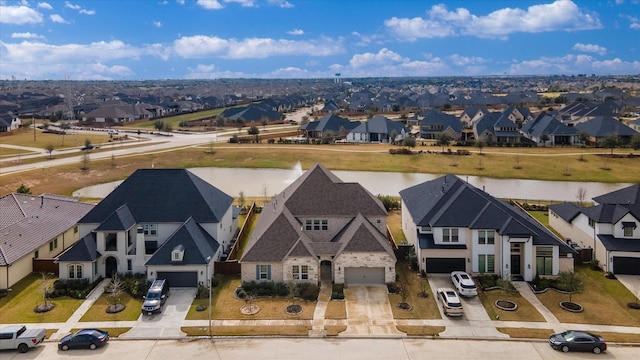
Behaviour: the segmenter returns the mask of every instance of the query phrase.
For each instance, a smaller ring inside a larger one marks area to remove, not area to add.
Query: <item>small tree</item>
[[[68,130],[72,127],[70,125],[68,122],[63,122],[60,126],[61,131],[62,129],[61,137],[62,135],[62,141],[61,146],[64,146],[64,137],[67,131]]]
[[[476,140],[474,144],[478,149],[479,150],[479,154],[482,155],[482,150],[485,145],[486,145],[484,141],[482,140]]]
[[[302,117],[301,124],[305,124],[309,122],[309,116],[306,115]]]
[[[247,131],[248,135],[258,135],[260,131],[258,127],[256,126],[251,126]]]
[[[164,127],[164,122],[161,120],[156,120],[154,123],[154,128],[158,130],[159,133]]]
[[[89,156],[88,149],[86,152],[85,150],[82,156],[81,163],[82,165],[81,170],[88,170],[89,168],[90,154]]]
[[[588,133],[584,132],[580,132],[578,135],[579,141],[583,144],[581,145],[586,145],[586,144],[590,137]]]
[[[43,271],[44,272],[40,272],[41,276],[40,284],[44,302],[44,306],[43,310],[48,311],[52,309],[53,305],[48,302],[48,296],[53,286],[51,281],[55,274],[47,272]]]
[[[416,141],[414,137],[408,136],[409,137],[405,137],[402,142],[402,145],[408,148],[414,148],[416,145]]]
[[[585,200],[587,192],[586,188],[581,186],[582,187],[579,187],[576,193],[576,198],[578,199],[580,206],[583,206],[584,198]]]
[[[241,208],[244,208],[245,202],[246,200],[245,195],[243,191],[240,191],[238,201],[240,205]]]
[[[88,138],[86,138],[84,142],[84,149],[88,151],[90,149],[93,147],[90,139]]]
[[[630,141],[630,145],[633,150],[637,150],[640,149],[640,134],[636,134],[632,136]]]
[[[294,281],[288,281],[286,284],[289,294],[291,301],[291,305],[295,305],[295,297],[298,291],[299,287],[300,284]]]
[[[31,192],[30,188],[22,183],[18,188],[16,192],[18,193],[25,194],[31,194]]]
[[[390,132],[389,137],[389,141],[392,145],[394,143],[396,138],[398,135],[398,134],[397,130],[394,129]]]
[[[109,295],[113,300],[113,309],[117,309],[120,304],[120,296],[124,290],[124,282],[117,273],[114,273],[108,286]]]
[[[569,302],[572,302],[572,294],[576,293],[580,293],[584,287],[584,283],[579,275],[573,272],[563,271],[558,274],[557,283],[560,288],[565,291],[569,292]]]
[[[611,152],[610,154],[613,155],[613,150],[617,145],[618,147],[618,137],[615,135],[608,135],[602,139],[600,143],[602,147],[607,148],[609,148]]]
[[[546,143],[550,140],[550,136],[548,134],[544,133],[543,133],[540,138],[543,143],[543,146],[546,147]]]
[[[48,158],[51,159],[52,157],[52,152],[54,151],[54,147],[53,144],[49,143],[45,146],[44,150],[45,149],[49,155]]]
[[[442,132],[437,134],[436,135],[435,137],[437,141],[436,143],[438,146],[442,146],[442,150],[444,153],[444,148],[450,144],[450,142],[454,139],[447,133]]]

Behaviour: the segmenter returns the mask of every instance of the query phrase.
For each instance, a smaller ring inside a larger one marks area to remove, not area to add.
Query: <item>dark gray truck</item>
[[[16,349],[21,353],[27,352],[30,348],[34,348],[44,341],[46,334],[46,329],[28,329],[23,325],[14,325],[12,326],[8,326],[0,329],[0,350]]]

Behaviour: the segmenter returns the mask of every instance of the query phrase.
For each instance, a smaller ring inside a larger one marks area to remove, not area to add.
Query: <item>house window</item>
[[[68,266],[68,275],[69,279],[82,279],[83,277],[83,266],[79,264],[73,264]]]
[[[594,220],[590,218],[588,222],[589,226],[592,228],[596,227],[595,226],[595,220]]]
[[[478,243],[481,244],[494,244],[494,237],[495,231],[493,230],[479,230],[478,233]]]
[[[256,280],[271,280],[271,265],[256,265]]]
[[[553,247],[537,247],[536,252],[536,273],[540,275],[553,275]]]
[[[127,259],[127,269],[128,271],[132,271],[132,259]]]
[[[293,265],[292,268],[292,279],[297,280],[304,280],[308,279],[308,272],[309,268],[308,265]]]
[[[39,258],[39,250],[36,250],[34,253],[34,258],[37,259]]]
[[[622,223],[623,231],[623,236],[626,237],[633,237],[633,232],[636,227],[636,223],[634,222],[624,222]]]
[[[495,255],[491,254],[479,254],[478,257],[478,272],[483,273],[494,273],[495,271]]]
[[[305,230],[324,230],[324,231],[328,230],[328,220],[324,219],[307,219],[305,222]]]
[[[74,233],[74,234],[78,232],[78,226],[75,226],[73,231]]]
[[[94,274],[98,274],[98,264],[99,263],[95,262],[93,264],[93,272]]]
[[[443,228],[443,242],[459,242],[458,231],[458,229]]]
[[[157,224],[147,224],[143,225],[143,231],[144,235],[157,235]]]
[[[106,233],[105,236],[105,250],[108,251],[117,251],[117,233]]]

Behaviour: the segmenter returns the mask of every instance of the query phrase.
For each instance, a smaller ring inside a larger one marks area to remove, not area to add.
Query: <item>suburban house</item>
[[[477,120],[483,117],[484,115],[489,113],[486,107],[478,105],[471,105],[466,107],[463,111],[460,116],[460,120],[467,126],[471,126]]]
[[[320,164],[316,164],[297,179],[264,207],[240,262],[243,281],[307,282],[316,284],[322,281],[348,285],[359,284],[383,284],[395,281],[395,269],[396,259],[392,245],[387,236],[386,211],[381,202],[358,183],[345,183]]]
[[[61,278],[86,278],[91,281],[99,277],[110,277],[115,273],[146,273],[149,280],[167,279],[172,287],[195,287],[213,274],[213,263],[219,260],[230,245],[237,226],[232,204],[233,198],[185,169],[141,169],[136,171],[82,218],[78,222],[81,241],[58,257]]]
[[[476,274],[481,273],[492,273],[507,278],[531,280],[537,275],[544,276],[555,276],[561,271],[573,270],[573,256],[576,251],[527,214],[504,202],[476,188],[454,175],[447,175],[400,191],[402,203],[402,228],[409,243],[414,246],[420,269],[429,273],[447,273],[458,270]]]
[[[12,193],[0,197],[0,289],[7,289],[32,272],[37,271],[51,272],[55,267],[53,259],[78,241],[80,237],[76,222],[93,209],[94,205],[81,202],[76,199],[68,197],[48,194],[38,196],[18,193]]]
[[[611,135],[616,136],[621,143],[628,144],[633,135],[637,134],[637,132],[617,119],[608,114],[604,116],[597,116],[592,118],[587,121],[579,123],[574,126],[577,131],[581,133],[585,133],[589,135],[587,143],[591,145],[599,146],[604,138]]]
[[[578,132],[575,127],[569,127],[549,114],[542,113],[535,118],[535,119],[528,121],[522,126],[521,131],[524,135],[526,137],[534,142],[539,146],[573,145],[579,145],[580,143]]]
[[[420,137],[423,139],[436,139],[436,136],[441,133],[445,133],[455,140],[460,140],[462,133],[462,122],[456,117],[452,115],[446,114],[436,110],[430,110],[418,115],[424,117],[419,121],[420,133]]]
[[[577,245],[583,248],[593,248],[593,258],[598,260],[604,270],[618,274],[629,274],[640,275],[640,183],[593,198],[595,206],[582,207],[575,204],[566,202],[549,206],[549,222],[550,226]]]
[[[488,113],[474,122],[473,128],[475,139],[482,140],[489,143],[518,143],[520,140],[520,133],[517,124],[510,120],[507,114],[501,113]]]
[[[303,135],[309,139],[322,139],[326,138],[337,139],[344,139],[351,130],[360,125],[360,122],[353,122],[345,118],[340,117],[334,114],[328,114],[318,119],[307,123],[300,126],[299,130]]]
[[[7,113],[0,114],[0,132],[10,132],[16,129],[18,129],[21,124],[21,122],[20,118],[16,115],[9,112],[5,112]]]
[[[409,129],[400,122],[396,122],[380,115],[376,115],[352,129],[347,135],[346,140],[347,142],[368,143],[389,143],[401,141],[410,133]]]

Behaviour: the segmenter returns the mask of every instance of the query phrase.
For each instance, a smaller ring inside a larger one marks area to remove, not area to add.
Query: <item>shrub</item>
[[[344,285],[342,284],[333,284],[332,288],[332,292],[331,299],[334,300],[343,300],[344,298]]]
[[[497,286],[497,282],[499,278],[497,275],[493,274],[480,274],[477,279],[482,289],[485,289]]]
[[[78,279],[56,280],[53,285],[52,290],[46,295],[50,298],[56,298],[66,296],[78,299],[82,299],[86,297],[95,287],[103,278],[98,278],[94,283],[90,283],[88,279]]]
[[[320,290],[320,289],[317,285],[309,283],[301,283],[298,287],[298,297],[308,301],[313,301],[317,300]]]

